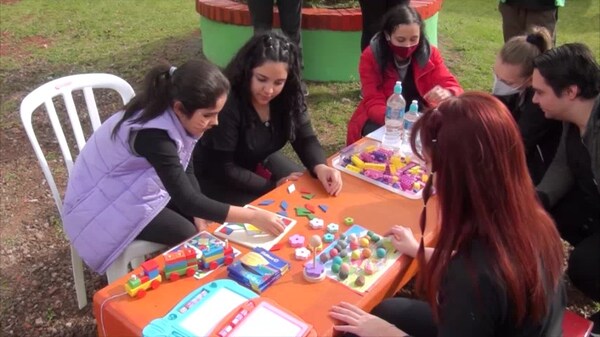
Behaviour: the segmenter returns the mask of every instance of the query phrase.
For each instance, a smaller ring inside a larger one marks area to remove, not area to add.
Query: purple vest
[[[100,126],[90,138],[79,155],[70,174],[61,216],[66,234],[78,253],[89,267],[99,273],[104,273],[109,266],[125,249],[154,217],[167,205],[170,197],[154,169],[146,159],[135,154],[130,137],[133,131],[151,128],[166,130],[176,145],[182,166],[187,168],[192,152],[197,140],[187,134],[173,111],[170,108],[160,116],[144,124],[124,122],[113,140],[111,134],[115,124],[122,118],[123,111],[113,115]]]

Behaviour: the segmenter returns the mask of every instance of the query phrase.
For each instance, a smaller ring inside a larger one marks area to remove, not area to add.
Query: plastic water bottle
[[[420,115],[418,111],[418,104],[417,100],[413,100],[410,105],[409,110],[405,113],[403,121],[403,137],[401,149],[401,154],[411,154],[412,150],[410,144],[411,131],[413,126],[415,122],[419,119]]]
[[[394,88],[394,93],[388,98],[385,116],[385,127],[382,141],[382,145],[395,151],[400,149],[402,138],[403,121],[406,103],[402,95],[402,85],[400,81],[397,81]]]

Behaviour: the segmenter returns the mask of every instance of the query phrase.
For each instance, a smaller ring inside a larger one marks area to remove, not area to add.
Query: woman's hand
[[[417,254],[419,245],[413,234],[411,229],[403,226],[396,225],[384,236],[391,236],[391,242],[397,251],[401,253],[401,254],[405,254],[414,258]]]
[[[209,224],[213,222],[211,221],[200,218],[194,217],[194,224],[198,230],[200,232],[205,231],[208,227]]]
[[[435,107],[442,101],[447,98],[452,96],[452,92],[438,85],[437,85],[425,94],[423,98],[428,102],[430,106]]]
[[[334,325],[334,330],[352,333],[360,337],[373,336],[406,336],[406,333],[405,333],[388,322],[376,316],[372,315],[353,305],[342,301],[339,305],[334,305],[330,311],[330,316],[335,319],[345,324]]]
[[[320,164],[314,167],[314,171],[317,177],[320,181],[329,195],[337,196],[341,192],[342,186],[342,181],[340,172],[337,170],[324,164]]]
[[[276,184],[276,186],[279,186],[289,181],[295,181],[299,179],[302,175],[304,173],[300,172],[292,172],[291,174],[278,180]]]
[[[250,222],[253,225],[277,237],[285,229],[285,225],[281,219],[281,218],[272,213],[259,209],[255,209]]]

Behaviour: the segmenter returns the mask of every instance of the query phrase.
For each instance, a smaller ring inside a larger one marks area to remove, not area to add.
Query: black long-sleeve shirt
[[[169,136],[165,130],[157,129],[143,129],[138,131],[133,142],[133,147],[137,154],[147,159],[154,169],[174,203],[184,215],[206,219],[223,223],[229,211],[229,205],[213,200],[202,194],[199,184],[194,175],[193,163],[191,159],[186,171],[182,166],[175,143]]]
[[[506,106],[509,110],[517,123],[524,143],[527,164],[531,178],[535,184],[540,182],[554,157],[560,141],[562,130],[562,123],[557,120],[546,119],[544,113],[538,105],[532,102],[532,98],[534,93],[532,89],[528,87],[522,94],[518,94],[507,96],[497,96]]]
[[[438,296],[440,307],[440,321],[438,325],[438,337],[480,337],[484,336],[497,337],[511,336],[516,337],[545,336],[560,336],[562,329],[561,323],[566,301],[566,296],[562,279],[556,289],[547,289],[548,307],[547,313],[540,322],[535,322],[530,317],[526,317],[520,326],[516,325],[514,318],[514,307],[508,296],[508,291],[506,285],[493,271],[494,260],[490,259],[487,249],[482,243],[476,240],[465,251],[459,252],[451,259]]]
[[[261,122],[255,109],[249,104],[241,100],[235,93],[231,93],[224,108],[219,114],[219,125],[207,131],[201,139],[194,152],[194,164],[196,168],[196,174],[218,181],[224,186],[228,186],[253,193],[264,194],[275,187],[276,182],[265,178],[255,173],[257,165],[262,162],[270,155],[284,147],[288,141],[288,136],[282,116],[283,111],[275,111],[271,105],[271,120],[267,123]],[[326,162],[325,154],[315,134],[309,119],[308,112],[300,110],[295,128],[295,140],[290,143],[304,165],[312,172],[315,166]]]

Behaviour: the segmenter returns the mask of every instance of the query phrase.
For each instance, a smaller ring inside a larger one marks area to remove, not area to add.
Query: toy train
[[[217,268],[221,265],[228,265],[232,263],[235,255],[231,246],[226,242],[224,246],[216,244],[203,244],[198,246],[198,249],[190,248],[182,248],[176,251],[166,253],[161,255],[164,260],[164,268],[162,271],[164,278],[174,282],[183,276],[192,276],[199,270],[213,270]],[[163,279],[160,268],[155,259],[151,259],[141,264],[142,269],[140,273],[132,275],[125,285],[125,289],[129,296],[134,297],[141,298],[145,296],[148,289],[155,289],[159,287]]]

